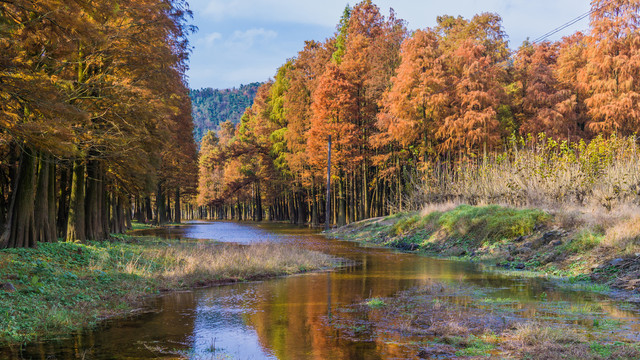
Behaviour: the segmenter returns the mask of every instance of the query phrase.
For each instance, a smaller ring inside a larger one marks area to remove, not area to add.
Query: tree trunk
[[[124,206],[122,197],[113,193],[111,199],[111,232],[117,234],[121,234],[125,232],[126,222],[124,210]]]
[[[364,219],[368,219],[371,218],[369,190],[368,178],[366,160],[363,166],[363,186],[362,193],[363,195]]]
[[[140,197],[141,196],[136,195],[135,198],[135,220],[139,223],[145,223],[145,205]]]
[[[57,238],[55,228],[52,224],[55,223],[55,203],[53,218],[50,212],[49,202],[52,198],[49,196],[51,177],[51,172],[53,168],[50,157],[42,153],[39,157],[39,168],[37,178],[37,185],[35,198],[34,217],[34,222],[36,242],[54,242]]]
[[[338,221],[337,225],[342,226],[346,225],[346,208],[345,189],[345,185],[344,174],[341,172],[340,178],[338,182],[339,189],[338,194]]]
[[[146,220],[145,222],[153,221],[153,211],[151,203],[151,198],[150,196],[146,196],[144,200],[145,202]]]
[[[101,216],[99,205],[101,195],[99,190],[100,186],[100,180],[99,165],[95,159],[87,162],[87,174],[85,200],[85,231],[87,239],[96,240],[104,240],[102,235]]]
[[[84,163],[80,160],[75,160],[73,166],[73,174],[71,190],[71,194],[69,208],[69,213],[67,226],[66,241],[78,241],[82,242],[86,240],[85,225],[85,202],[84,198],[85,184],[85,168]]]
[[[157,186],[156,197],[156,216],[157,218],[155,222],[157,225],[161,225],[167,223],[166,216],[165,201],[163,189],[160,181]]]
[[[403,211],[402,200],[402,189],[401,191],[402,183],[402,170],[401,170],[399,157],[397,157],[396,160],[396,164],[398,169],[397,184],[397,199],[398,205],[397,203],[398,212],[402,212]]]
[[[297,222],[298,225],[304,225],[306,222],[306,207],[305,203],[304,194],[303,192],[299,191],[296,196],[298,205]]]
[[[339,182],[341,181],[337,181],[333,186],[332,197],[332,207],[331,205],[332,212],[331,217],[332,215],[332,224],[335,224],[334,225],[338,223],[338,192]]]
[[[132,211],[131,200],[130,196],[121,196],[120,198],[122,206],[121,207],[123,224],[122,225],[122,233],[126,232],[126,230],[132,230]]]
[[[70,180],[71,182],[70,170],[69,166],[66,165],[61,167],[60,174],[59,190],[59,194],[57,214],[57,233],[58,237],[66,237],[66,233],[69,210],[69,198],[71,186]]]
[[[101,199],[100,206],[100,213],[101,221],[102,233],[107,240],[110,236],[110,195],[108,191],[107,184],[107,179],[106,174],[103,170],[101,173],[100,192]]]
[[[56,168],[55,163],[51,162],[49,172],[49,179],[48,186],[49,184],[48,197],[48,207],[49,229],[49,233],[51,234],[53,243],[58,241],[56,225]],[[53,160],[50,156],[49,159],[51,161]]]
[[[318,201],[316,191],[315,178],[312,178],[312,192],[311,196],[312,200],[311,209],[311,221],[313,226],[318,226],[319,224],[318,211]]]
[[[175,205],[175,209],[174,222],[179,224],[181,221],[182,214],[181,213],[181,205],[180,198],[181,196],[179,187],[177,187],[175,193],[175,197],[174,201]]]
[[[0,172],[0,176],[2,180],[0,183],[0,234],[2,233],[6,222],[7,206],[6,195],[8,191],[8,179],[5,177],[4,172]]]
[[[263,221],[263,211],[261,195],[260,183],[259,180],[256,184],[256,221],[261,222]]]
[[[173,221],[171,203],[171,197],[170,193],[169,188],[167,188],[165,198],[166,196],[166,213],[167,211],[166,217],[167,223],[171,223]]]
[[[15,181],[8,212],[7,224],[0,239],[0,248],[19,248],[34,247],[36,244],[36,239],[34,225],[34,204],[35,196],[36,168],[35,153],[30,149],[25,147],[20,156],[19,166]]]

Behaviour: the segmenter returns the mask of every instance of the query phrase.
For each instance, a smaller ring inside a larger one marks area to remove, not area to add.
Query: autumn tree
[[[448,112],[448,88],[446,68],[443,55],[439,45],[437,34],[431,29],[415,31],[402,45],[401,62],[396,75],[392,80],[392,86],[384,95],[382,102],[384,110],[379,113],[377,126],[381,130],[375,141],[380,145],[394,144],[403,149],[415,149],[414,156],[421,157],[426,160],[427,155],[434,153],[435,132],[442,123]]]
[[[521,109],[520,118],[520,133],[524,135],[543,133],[557,139],[566,139],[580,135],[576,105],[576,95],[569,89],[562,86],[557,77],[559,45],[548,42],[544,42],[536,44],[524,44],[517,53],[514,65],[518,90],[521,95],[520,102]]]
[[[564,101],[566,105],[571,105],[571,115],[574,119],[577,128],[575,135],[589,139],[592,133],[588,129],[587,124],[590,119],[585,101],[588,97],[589,93],[588,85],[585,80],[586,75],[584,70],[587,62],[587,45],[584,34],[579,32],[563,38],[559,43],[558,56],[554,74],[558,82],[558,87],[571,97],[571,102]]]
[[[319,205],[317,189],[321,188],[319,184],[318,175],[321,171],[318,167],[309,162],[309,154],[307,150],[307,141],[310,124],[312,96],[317,88],[319,79],[331,59],[333,45],[328,42],[324,44],[312,41],[307,41],[303,50],[298,53],[286,75],[288,86],[287,90],[283,95],[283,107],[286,112],[286,128],[282,128],[282,134],[286,147],[284,159],[291,174],[299,179],[300,184],[310,190],[311,206],[311,220],[314,225],[319,223]]]
[[[587,60],[584,80],[588,86],[589,97],[585,100],[591,119],[588,125],[591,130],[598,133],[627,135],[635,133],[638,129],[640,124],[640,85],[637,81],[640,77],[640,43],[639,39],[640,21],[640,2],[633,0],[592,0],[591,29],[590,35],[585,39],[587,43]]]
[[[71,125],[74,121],[81,122],[85,119],[81,113],[68,104],[68,99],[61,90],[55,74],[68,69],[69,65],[58,61],[57,57],[65,57],[71,50],[68,40],[72,35],[71,30],[60,26],[59,22],[77,23],[73,16],[77,15],[74,9],[60,8],[57,1],[45,1],[37,3],[26,1],[0,3],[0,21],[3,25],[0,29],[1,66],[0,71],[0,94],[1,102],[0,127],[6,139],[20,156],[12,181],[14,185],[8,205],[4,230],[0,236],[0,247],[32,247],[39,241],[51,241],[56,238],[55,229],[50,225],[56,221],[49,217],[55,213],[55,204],[49,193],[52,187],[52,155],[70,155],[74,152],[70,142]],[[87,35],[79,31],[75,36]],[[41,43],[43,38],[50,39],[45,43]],[[36,200],[39,209],[36,213]]]
[[[17,1],[0,3],[1,36],[0,47],[7,50],[1,55],[0,82],[1,107],[0,131],[15,150],[6,152],[18,168],[10,178],[14,186],[0,245],[4,247],[34,246],[37,241],[51,241],[57,237],[55,225],[67,219],[66,236],[67,240],[105,239],[111,231],[120,232],[131,222],[129,194],[142,191],[147,180],[154,178],[160,143],[167,141],[172,118],[179,115],[177,94],[187,94],[184,79],[188,49],[186,41],[188,9],[183,1],[140,1],[76,3],[59,0],[37,2]],[[59,208],[56,213],[56,173],[61,173]],[[73,168],[69,183],[65,165],[71,163]],[[190,136],[182,144],[194,143]]]
[[[486,13],[474,16],[471,20],[449,17],[440,17],[437,30],[441,35],[443,51],[445,55],[450,78],[449,105],[451,111],[435,133],[441,142],[440,147],[442,151],[467,152],[476,152],[490,148],[500,141],[499,131],[498,109],[504,97],[504,64],[508,56],[507,44],[499,15]]]

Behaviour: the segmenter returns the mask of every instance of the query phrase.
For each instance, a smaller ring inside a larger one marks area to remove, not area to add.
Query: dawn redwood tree
[[[33,247],[37,241],[52,241],[56,234],[51,224],[55,223],[50,206],[51,196],[52,169],[50,155],[66,156],[74,153],[70,140],[72,122],[81,122],[85,119],[81,113],[68,104],[68,97],[60,90],[64,86],[56,76],[71,66],[57,60],[68,55],[72,47],[68,40],[73,31],[59,24],[66,23],[77,24],[75,9],[59,8],[58,1],[32,2],[28,1],[0,2],[0,54],[0,129],[9,145],[9,154],[18,154],[18,165],[10,182],[13,186],[6,210],[7,219],[0,234],[0,247]],[[78,31],[74,36],[81,37],[86,33]],[[41,43],[44,38],[49,39],[46,43]]]
[[[520,133],[523,135],[543,133],[557,139],[569,139],[573,136],[580,135],[580,129],[578,128],[575,96],[569,89],[563,89],[556,76],[556,72],[559,49],[559,45],[548,42],[544,42],[536,44],[525,43],[516,54],[514,65],[518,90],[521,95]]]
[[[358,141],[356,124],[353,120],[357,118],[358,107],[355,98],[355,88],[338,66],[334,64],[329,64],[325,72],[321,77],[317,88],[313,96],[311,126],[309,131],[307,144],[310,162],[320,169],[327,167],[326,149],[329,135],[332,136],[333,149],[332,154],[332,173],[338,176],[338,213],[337,222],[340,226],[346,224],[346,206],[344,176],[347,168],[358,151],[357,145]]]
[[[438,31],[441,35],[441,44],[446,61],[448,73],[450,77],[449,104],[451,110],[437,130],[435,135],[439,138],[441,151],[461,153],[486,151],[499,143],[500,139],[498,113],[499,108],[505,97],[504,87],[505,73],[504,66],[508,55],[507,44],[499,15],[486,13],[474,16],[471,20],[448,17],[439,18]]]
[[[310,123],[312,96],[317,87],[319,79],[327,65],[331,60],[333,46],[328,42],[324,44],[312,41],[307,41],[303,50],[299,52],[292,65],[286,74],[288,87],[283,96],[283,107],[286,112],[287,125],[283,130],[282,136],[285,142],[284,160],[293,177],[298,178],[303,187],[311,188],[311,220],[313,224],[319,224],[319,204],[317,190],[323,188],[317,184],[322,184],[322,179],[317,177],[322,171],[310,163],[306,145]]]
[[[105,239],[109,232],[109,216],[126,225],[130,221],[129,194],[140,193],[155,176],[159,145],[170,140],[172,121],[179,113],[179,105],[185,102],[177,94],[187,94],[184,78],[188,48],[186,41],[188,9],[183,1],[138,1],[73,3],[63,0],[29,1],[0,2],[0,134],[5,141],[0,156],[8,159],[8,182],[3,177],[1,211],[3,229],[0,241],[0,247],[34,246],[37,241],[51,241],[57,237],[53,224],[68,221],[66,237],[70,240]],[[71,163],[74,171],[69,185],[66,166]],[[56,213],[55,188],[60,188],[59,209]],[[62,184],[57,185],[57,173],[61,175]]]
[[[589,91],[589,97],[585,100],[591,119],[588,124],[589,128],[596,133],[628,135],[637,132],[640,124],[640,0],[592,0],[591,30],[590,35],[586,37],[587,49],[587,60],[584,79]]]
[[[427,162],[427,156],[434,153],[435,137],[435,131],[447,116],[449,99],[448,86],[448,78],[443,55],[439,45],[437,34],[431,29],[415,31],[410,38],[403,42],[401,56],[401,62],[396,74],[391,81],[392,85],[384,95],[382,101],[383,109],[378,115],[377,127],[380,131],[375,140],[379,146],[385,146],[389,144],[394,144],[408,151],[410,147],[418,150],[414,155],[420,157]]]
[[[578,32],[556,43],[525,44],[514,54],[509,50],[500,17],[487,12],[470,18],[439,16],[437,26],[408,34],[403,21],[395,18],[393,10],[386,19],[372,1],[366,0],[344,10],[334,37],[323,43],[307,42],[304,49],[278,69],[273,82],[265,87],[228,141],[209,139],[201,154],[200,172],[208,175],[200,184],[200,204],[223,206],[239,219],[255,215],[263,200],[272,219],[318,223],[324,206],[322,201],[328,136],[333,140],[332,176],[330,180],[332,212],[325,215],[340,224],[401,209],[413,176],[435,176],[444,163],[451,164],[501,149],[507,137],[544,132],[557,139],[588,139],[595,133],[629,132],[637,128],[636,61],[638,1],[594,1],[593,29],[588,37]]]
[[[571,106],[571,112],[577,127],[577,131],[575,135],[586,138],[590,138],[591,133],[586,125],[590,118],[585,101],[588,97],[589,93],[588,85],[585,79],[586,74],[584,70],[587,63],[587,45],[584,33],[578,32],[570,36],[565,37],[560,41],[557,62],[555,68],[554,75],[558,82],[558,87],[567,94],[566,96],[571,98],[571,102],[565,101],[564,104]]]

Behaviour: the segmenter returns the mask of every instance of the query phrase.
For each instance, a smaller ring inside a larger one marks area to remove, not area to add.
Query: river
[[[130,319],[111,321],[97,329],[63,339],[28,345],[22,351],[4,355],[11,358],[42,359],[171,359],[180,358],[203,359],[374,359],[411,358],[415,355],[396,342],[386,339],[356,338],[344,336],[340,330],[330,325],[332,315],[337,309],[375,297],[388,297],[404,290],[438,281],[466,285],[478,290],[476,297],[498,300],[524,319],[535,319],[559,326],[572,326],[589,333],[595,324],[613,324],[607,330],[612,339],[640,340],[640,314],[634,306],[617,303],[604,295],[558,287],[552,281],[515,274],[505,274],[470,263],[435,259],[386,249],[363,247],[356,243],[329,239],[309,229],[279,224],[251,224],[228,222],[198,222],[187,225],[157,230],[145,230],[139,233],[175,239],[196,239],[238,243],[248,245],[264,241],[285,243],[327,253],[342,258],[353,260],[354,264],[335,271],[305,274],[262,281],[166,294],[150,300],[148,312]],[[451,300],[459,302],[471,301],[468,294]]]

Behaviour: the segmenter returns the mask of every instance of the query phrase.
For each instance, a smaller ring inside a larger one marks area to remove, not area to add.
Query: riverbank
[[[145,237],[126,235],[114,237],[112,241],[104,242],[39,244],[37,249],[9,249],[0,251],[0,344],[10,345],[63,336],[96,325],[107,318],[122,317],[138,312],[148,297],[163,292],[261,279],[335,267],[336,260],[327,255],[289,245],[265,244],[246,246],[205,242],[183,242]]]
[[[434,282],[428,285],[401,292],[392,297],[374,298],[355,304],[342,306],[335,311],[330,320],[331,326],[346,337],[393,345],[418,358],[431,359],[537,359],[541,360],[560,359],[640,359],[640,346],[633,340],[613,337],[611,330],[621,326],[621,322],[601,317],[603,309],[596,305],[577,307],[569,307],[550,301],[544,312],[548,316],[575,320],[554,322],[542,317],[537,321],[523,316],[524,310],[514,298],[492,298],[487,289],[461,284]]]
[[[421,253],[429,256],[453,258],[492,265],[508,270],[529,271],[557,277],[572,283],[581,283],[585,286],[602,289],[606,287],[625,290],[630,295],[637,294],[640,286],[640,217],[636,214],[614,214],[594,220],[582,214],[551,213],[535,209],[516,209],[493,205],[476,207],[466,205],[456,206],[449,205],[416,213],[407,213],[362,221],[331,231],[328,235],[343,239]]]
[[[552,276],[558,284],[611,294],[616,289],[624,290],[624,300],[637,301],[640,263],[640,222],[634,214],[590,221],[580,214],[558,214],[535,209],[516,209],[497,206],[448,206],[416,212],[362,221],[331,231],[330,236],[371,245],[389,247],[430,256],[475,262],[497,267],[504,271],[542,277]],[[332,327],[355,338],[367,338],[371,341],[396,344],[421,358],[494,358],[541,359],[640,359],[640,347],[628,338],[613,338],[610,331],[623,323],[602,318],[603,309],[596,305],[577,307],[548,299],[548,306],[540,311],[547,315],[536,321],[524,316],[526,306],[513,298],[495,298],[485,293],[487,289],[462,284],[435,282],[429,285],[401,292],[391,297],[373,298],[338,309],[331,320]],[[571,318],[575,321],[553,322],[552,318]],[[546,293],[541,293],[539,298],[546,299]]]

